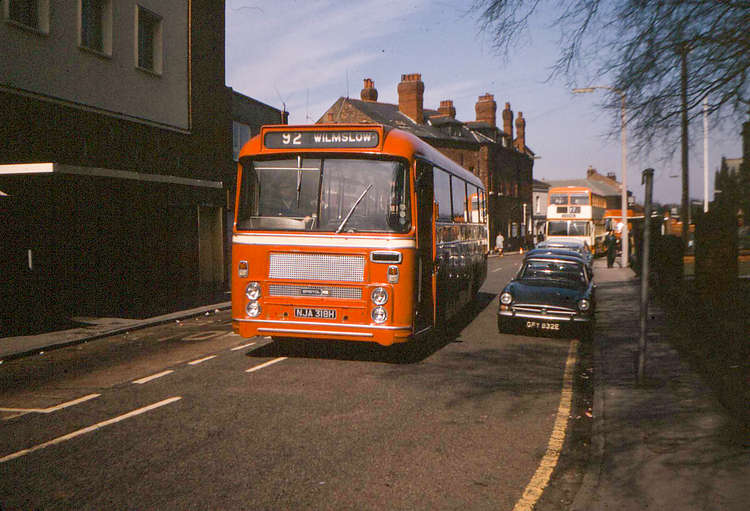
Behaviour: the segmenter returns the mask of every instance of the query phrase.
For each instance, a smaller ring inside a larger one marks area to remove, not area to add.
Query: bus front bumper
[[[275,337],[308,338],[339,340],[364,341],[374,342],[386,346],[407,341],[411,337],[412,331],[411,325],[401,326],[394,326],[363,324],[346,324],[322,322],[296,321],[282,321],[240,318],[233,318],[233,330],[244,337],[252,337],[258,335]]]

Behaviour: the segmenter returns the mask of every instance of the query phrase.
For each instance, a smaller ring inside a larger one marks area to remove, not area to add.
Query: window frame
[[[140,70],[160,77],[163,73],[163,18],[158,14],[149,9],[138,4],[135,4],[134,35],[134,51],[135,67]],[[151,21],[151,40],[150,49],[151,67],[148,67],[142,58],[142,39],[144,39],[141,30],[141,21],[143,17],[144,24]]]
[[[99,56],[112,57],[112,0],[78,0],[78,45],[80,49],[93,53]],[[98,14],[100,27],[101,47],[98,48],[86,41],[85,6],[86,2],[98,2],[101,6],[101,10]]]
[[[49,35],[49,0],[6,0],[2,2],[2,12],[3,18],[8,25],[12,26],[41,35]],[[12,5],[21,4],[22,3],[36,6],[35,24],[33,25],[28,23],[23,20],[12,17],[13,9]]]

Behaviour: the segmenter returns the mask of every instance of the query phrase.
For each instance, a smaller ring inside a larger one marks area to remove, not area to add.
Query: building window
[[[154,13],[140,6],[136,6],[136,22],[137,28],[136,55],[137,59],[136,64],[138,68],[156,73],[161,75],[162,69],[162,19]]]
[[[108,55],[111,55],[111,29],[112,19],[111,0],[79,0],[80,14],[80,46],[98,52]]]
[[[541,198],[542,197],[538,196],[536,198],[535,212],[540,215],[541,211]]]
[[[14,24],[37,31],[45,33],[49,33],[49,0],[6,0],[3,5],[4,15],[6,19]]]

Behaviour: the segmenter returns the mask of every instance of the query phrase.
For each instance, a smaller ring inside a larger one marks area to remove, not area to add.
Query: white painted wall
[[[28,30],[7,21],[0,11],[0,89],[43,96],[71,104],[94,108],[106,112],[186,130],[190,128],[189,121],[188,31],[189,25],[188,0],[112,0],[112,48],[109,57],[79,47],[79,0],[57,0],[49,2],[48,32]],[[162,17],[163,64],[160,76],[136,68],[136,5],[140,5]]]

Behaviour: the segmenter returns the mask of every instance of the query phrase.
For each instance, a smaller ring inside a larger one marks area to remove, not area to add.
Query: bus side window
[[[466,189],[466,185],[465,181],[455,176],[451,176],[451,183],[453,211],[453,222],[463,223],[467,221],[467,210]]]
[[[438,204],[438,216],[437,220],[443,222],[452,222],[451,209],[451,200],[450,175],[446,172],[436,167],[433,171],[434,181],[434,199]]]

